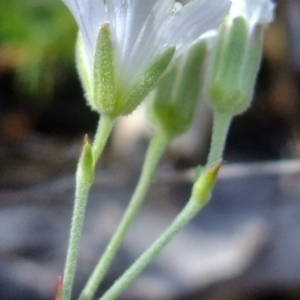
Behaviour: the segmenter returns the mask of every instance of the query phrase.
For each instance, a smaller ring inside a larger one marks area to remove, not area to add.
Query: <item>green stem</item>
[[[92,183],[88,183],[85,176],[77,176],[80,172],[79,168],[82,167],[79,162],[77,169],[76,184],[75,198],[75,202],[72,217],[71,229],[66,261],[63,279],[62,300],[70,300],[71,298],[72,290],[75,274],[78,256],[79,246],[83,223],[84,221],[86,207],[89,191]],[[92,149],[93,153],[93,162],[92,173],[94,173],[94,169],[97,161],[99,158],[108,139],[110,133],[113,126],[113,120],[107,117],[102,116],[99,123]]]
[[[105,146],[112,129],[115,121],[116,120],[106,115],[102,115],[94,138],[93,147],[92,146],[94,160],[94,164],[95,166],[97,162],[102,153],[103,149]]]
[[[66,262],[64,272],[63,281],[62,300],[67,300],[71,299],[72,288],[76,269],[78,254],[79,245],[82,228],[85,212],[86,204],[90,186],[82,185],[80,182],[76,182],[75,203],[73,212],[71,230],[69,243]]]
[[[183,209],[168,228],[164,232],[152,245],[147,251],[142,254],[124,274],[114,283],[100,299],[103,300],[112,300],[117,298],[123,291],[141,272],[154,258],[164,247],[182,228],[185,225],[201,210],[202,206],[200,203],[193,198],[191,198]]]
[[[112,300],[117,298],[122,292],[141,272],[154,258],[189,221],[204,207],[210,198],[219,170],[221,166],[221,162],[218,162],[206,169],[202,174],[194,183],[190,199],[171,224],[161,235],[132,265],[108,290],[99,300]]]
[[[122,242],[127,231],[145,198],[145,196],[153,179],[153,175],[160,158],[169,141],[163,134],[157,134],[152,139],[149,146],[138,183],[126,210],[119,225],[96,266],[92,274],[82,292],[78,300],[91,300],[105,275]]]
[[[219,112],[215,110],[214,112],[213,129],[211,143],[210,150],[207,163],[207,167],[211,165],[222,158],[225,145],[228,132],[232,118],[230,115],[224,114]]]

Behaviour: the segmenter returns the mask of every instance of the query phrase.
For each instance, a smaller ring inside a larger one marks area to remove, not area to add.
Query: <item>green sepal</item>
[[[211,193],[216,181],[218,173],[222,164],[222,161],[219,161],[202,171],[201,175],[195,180],[192,190],[192,199],[198,203],[201,207],[207,204],[208,200],[210,199]]]
[[[78,163],[77,172],[76,174],[77,182],[81,182],[83,186],[89,186],[93,183],[94,179],[94,168],[93,157],[92,148],[89,142],[87,136],[84,141],[84,145]]]
[[[259,46],[261,43],[254,42],[255,46],[252,44],[256,37],[249,37],[249,27],[245,18],[239,17],[234,19],[232,24],[229,24],[225,21],[221,27],[216,47],[212,57],[212,62],[208,72],[206,92],[209,103],[218,111],[225,114],[234,116],[243,112],[248,108],[251,102],[256,78],[260,63],[261,51]]]
[[[75,48],[75,53],[76,65],[79,76],[84,92],[86,100],[93,110],[96,110],[95,103],[94,105],[93,98],[93,81],[91,77],[92,73],[93,72],[89,69],[88,60],[85,49],[82,36],[79,31],[77,36],[77,40]]]
[[[158,80],[161,76],[168,66],[172,58],[175,51],[175,47],[170,47],[158,56],[156,58],[146,71],[141,75],[137,81],[131,88],[128,93],[119,103],[118,107],[116,107],[115,115],[127,115],[131,113],[144,99],[154,87]]]
[[[115,109],[115,53],[110,31],[109,24],[105,23],[101,26],[97,42],[94,60],[94,89],[93,93],[94,97],[94,102],[96,109],[99,113],[103,113],[109,115],[114,113]]]
[[[245,54],[243,62],[243,68],[241,72],[241,79],[240,79],[243,84],[243,89],[246,96],[250,100],[248,106],[250,105],[250,101],[252,100],[254,92],[257,76],[260,67],[262,55],[263,45],[263,34],[264,30],[262,26],[257,26],[254,30],[253,34],[249,37],[248,50]]]
[[[206,53],[206,42],[200,42],[193,46],[186,54],[181,56],[175,61],[170,69],[159,81],[155,90],[152,95],[151,101],[149,107],[149,112],[150,120],[157,126],[171,139],[187,130],[190,126],[194,117],[195,110],[198,103],[201,86],[201,73],[204,60]]]

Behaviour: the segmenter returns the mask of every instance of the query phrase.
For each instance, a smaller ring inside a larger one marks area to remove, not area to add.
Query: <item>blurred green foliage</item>
[[[22,88],[22,92],[24,91],[35,98],[44,99],[51,94],[55,85],[55,81],[59,78],[57,74],[73,64],[74,52],[74,44],[77,28],[71,14],[60,0],[0,0],[0,73],[8,71],[12,71],[15,76],[17,89]]]

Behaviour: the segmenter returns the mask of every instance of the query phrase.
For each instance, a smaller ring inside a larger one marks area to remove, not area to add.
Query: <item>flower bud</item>
[[[208,167],[202,171],[200,176],[198,177],[194,183],[192,191],[192,198],[196,201],[201,205],[201,207],[205,205],[209,200],[211,195],[211,193],[216,181],[218,173],[221,167],[223,161],[219,161],[214,164]]]
[[[149,110],[150,121],[152,121],[153,125],[163,132],[171,139],[187,130],[191,124],[199,97],[201,85],[201,74],[203,63],[206,53],[206,46],[205,42],[199,42],[192,47],[188,52],[176,59],[176,60],[166,74],[161,79],[152,95]]]
[[[257,75],[260,65],[262,53],[262,40],[264,29],[263,25],[272,21],[273,17],[274,4],[269,0],[258,0],[254,1],[246,0],[234,0],[231,9],[230,14],[221,26],[217,35],[215,48],[212,50],[211,59],[208,68],[208,73],[206,83],[206,95],[210,104],[219,112],[224,114],[233,116],[244,112],[250,106],[254,91]]]
[[[258,29],[257,33],[250,38],[247,24],[244,18],[238,16],[229,27],[225,22],[220,30],[216,47],[213,51],[212,55],[212,59],[210,63],[206,85],[206,92],[209,103],[218,111],[233,116],[244,112],[249,106],[252,99],[256,79],[260,64],[262,47],[261,30]]]
[[[93,155],[91,146],[87,136],[86,136],[84,140],[84,144],[81,155],[79,159],[76,176],[77,178],[77,182],[80,182],[84,184],[82,185],[90,185],[93,183],[94,177],[94,172]]]

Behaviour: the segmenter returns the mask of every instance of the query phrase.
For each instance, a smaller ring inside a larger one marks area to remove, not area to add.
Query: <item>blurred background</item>
[[[278,0],[276,21],[267,29],[262,65],[251,110],[234,120],[229,136],[224,158],[226,162],[212,200],[205,210],[179,236],[124,294],[125,299],[300,299],[300,187],[299,183],[300,165],[300,27],[300,0]],[[98,121],[98,115],[90,110],[85,101],[75,69],[74,50],[77,28],[72,16],[60,0],[22,0],[0,0],[0,299],[53,299],[56,277],[63,271],[73,199],[74,174],[83,136],[86,132],[92,137]],[[135,185],[151,130],[147,126],[141,106],[135,113],[119,121],[102,159],[90,200],[80,256],[79,269],[76,281],[75,294],[79,292],[114,228]],[[173,218],[189,196],[192,179],[189,170],[205,161],[209,145],[211,125],[211,111],[202,105],[197,113],[194,125],[188,133],[176,140],[167,152],[159,168],[157,178],[150,192],[147,203],[134,225],[103,287],[107,287],[159,233]],[[141,229],[147,229],[147,237]]]

